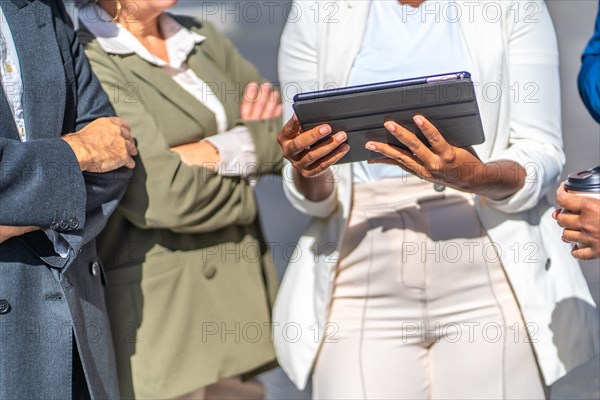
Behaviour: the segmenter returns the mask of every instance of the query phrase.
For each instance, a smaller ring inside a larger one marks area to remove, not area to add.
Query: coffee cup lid
[[[569,175],[567,180],[565,183],[565,188],[570,191],[589,192],[600,192],[600,165],[599,165],[591,169]]]

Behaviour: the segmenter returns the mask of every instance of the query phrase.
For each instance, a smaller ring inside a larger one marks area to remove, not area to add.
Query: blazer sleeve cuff
[[[62,182],[57,182],[55,189],[63,192],[68,200],[64,204],[68,204],[63,213],[59,212],[54,226],[49,229],[68,232],[83,229],[86,221],[86,210],[87,200],[86,183],[75,154],[69,144],[65,141],[61,139],[53,139],[52,144],[56,143],[57,150],[55,156],[58,160],[62,160],[62,167],[66,169],[58,174],[58,179]]]
[[[523,167],[526,172],[525,182],[522,188],[514,194],[505,199],[499,200],[494,200],[486,198],[485,203],[502,212],[509,214],[513,214],[529,210],[535,207],[550,187],[547,177],[555,174],[548,174],[547,169],[554,167],[544,165],[541,161],[530,159],[526,159],[520,155],[518,151],[509,148],[487,163],[503,160],[514,161]],[[560,175],[560,166],[557,166],[557,176]]]
[[[56,231],[70,231],[83,228],[86,217],[86,203],[87,199],[85,182],[74,153],[68,143],[60,139],[40,139],[17,144],[6,150],[15,152],[13,157],[3,161],[2,178],[3,188],[1,205],[9,203],[9,212],[5,209],[0,214],[10,218],[4,218],[5,225],[36,226],[44,229],[49,228]]]
[[[255,155],[256,161],[252,173],[260,176],[272,173],[279,173],[282,165],[282,157],[276,137],[282,125],[281,118],[273,120],[247,121],[237,121],[235,125],[238,127],[242,126],[247,128],[254,143]]]
[[[284,193],[293,206],[298,210],[304,214],[319,218],[326,218],[333,214],[337,208],[338,202],[337,184],[329,197],[321,201],[316,202],[308,199],[301,193],[298,191],[294,182],[293,168],[290,163],[286,162],[283,171]]]
[[[225,176],[239,176],[248,177],[256,168],[256,147],[249,130],[246,126],[238,126],[232,130],[208,137],[202,140],[212,144],[218,150],[220,157],[220,161],[218,165],[218,174]]]

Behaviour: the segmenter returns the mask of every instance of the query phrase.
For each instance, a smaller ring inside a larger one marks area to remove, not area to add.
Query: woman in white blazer
[[[295,92],[464,70],[471,71],[487,140],[473,153],[447,145],[427,119],[415,115],[415,122],[432,143],[432,150],[415,144],[413,135],[393,122],[385,126],[413,150],[411,154],[376,142],[370,145],[387,159],[385,167],[360,164],[333,165],[348,149],[344,132],[338,132],[324,145],[313,144],[331,131],[327,125],[304,133],[292,118],[278,137],[286,158],[284,189],[293,206],[313,218],[292,256],[274,310],[274,339],[280,364],[297,386],[303,389],[312,371],[316,398],[544,398],[549,385],[599,351],[598,315],[579,266],[571,258],[550,215],[552,208],[545,196],[557,186],[564,162],[561,133],[560,98],[557,45],[552,23],[544,1],[411,1],[408,6],[394,1],[326,1],[295,1],[281,41],[279,68],[289,119],[293,113],[290,102]],[[475,165],[469,174],[461,164]]]

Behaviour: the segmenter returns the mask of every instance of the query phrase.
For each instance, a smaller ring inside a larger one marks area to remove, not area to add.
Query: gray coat
[[[59,136],[78,130],[99,117],[115,115],[106,95],[93,75],[74,33],[72,24],[60,0],[0,0],[0,4],[9,24],[16,46],[21,66],[24,89],[23,101],[29,142],[21,143],[4,93],[0,88],[0,225],[35,226],[54,230],[69,244],[70,253],[66,260],[57,255],[52,244],[43,232],[35,232],[0,244],[0,399],[42,398],[63,399],[72,397],[78,391],[73,382],[85,385],[83,374],[87,380],[87,387],[92,398],[118,398],[118,387],[113,350],[104,297],[105,277],[95,249],[95,237],[102,230],[125,190],[130,173],[122,170],[109,174],[82,174],[72,151]]]

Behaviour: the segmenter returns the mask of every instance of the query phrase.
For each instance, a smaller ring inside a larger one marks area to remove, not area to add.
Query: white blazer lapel
[[[354,60],[360,49],[366,27],[369,8],[371,0],[345,0],[334,3],[337,9],[335,13],[332,17],[332,21],[326,25],[325,43],[321,50],[326,53],[322,55],[318,58],[324,61],[321,67],[319,81],[325,86],[335,86],[339,87],[346,86],[349,74]]]
[[[460,13],[459,22],[467,48],[471,57],[474,70],[471,71],[475,85],[475,89],[486,138],[486,143],[475,147],[481,157],[485,158],[490,157],[493,150],[496,136],[501,130],[499,115],[499,109],[502,102],[508,100],[506,81],[501,80],[506,76],[499,66],[504,66],[505,49],[504,36],[504,23],[503,16],[504,10],[500,11],[498,19],[492,18],[485,13],[494,14],[490,10],[500,6],[498,1],[490,2],[495,7],[486,7],[487,2],[480,3],[464,0],[456,0]]]
[[[320,50],[319,60],[323,61],[319,68],[319,82],[323,88],[334,88],[347,86],[348,78],[354,61],[361,47],[367,23],[371,0],[342,0],[334,3],[337,9],[332,22],[325,27],[325,41]],[[335,166],[335,172],[338,185],[338,196],[344,217],[348,218],[351,206],[352,188],[352,168],[351,164]]]

